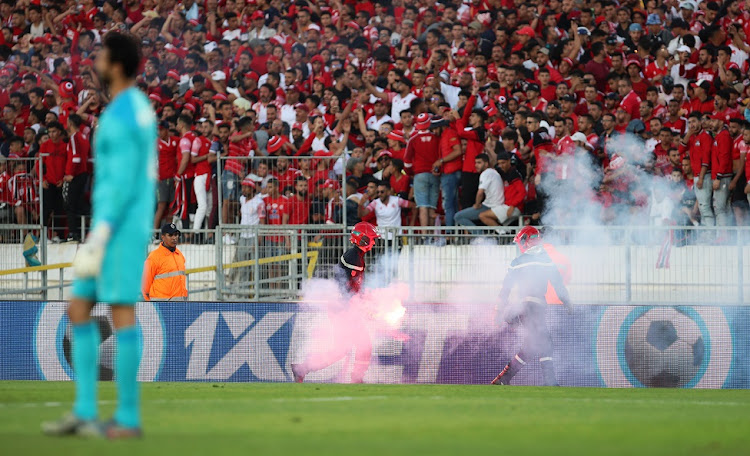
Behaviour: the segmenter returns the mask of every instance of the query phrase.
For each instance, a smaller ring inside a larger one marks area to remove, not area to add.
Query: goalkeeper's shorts
[[[73,282],[72,295],[76,298],[102,303],[111,304],[133,305],[142,299],[141,287],[143,270],[147,248],[151,235],[149,231],[136,236],[131,233],[116,232],[108,244],[107,250],[104,257],[101,272],[97,277],[80,279],[75,278]]]

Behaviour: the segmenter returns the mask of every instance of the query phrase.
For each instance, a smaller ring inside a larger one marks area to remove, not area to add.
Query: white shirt
[[[406,208],[410,205],[408,201],[396,196],[389,196],[387,204],[384,204],[380,198],[374,200],[369,203],[367,207],[370,211],[374,211],[376,216],[377,225],[381,227],[401,227],[401,208]],[[393,238],[393,232],[389,231],[387,236],[389,240]]]
[[[400,115],[401,111],[405,110],[410,108],[410,102],[416,98],[416,95],[410,92],[404,98],[399,94],[394,97],[391,103],[392,107],[391,118],[397,119],[396,118],[400,119]]]
[[[497,207],[501,206],[505,203],[504,198],[504,185],[501,177],[497,171],[491,167],[482,172],[479,178],[479,188],[485,191],[485,197],[483,204],[491,209]]]
[[[241,225],[246,226],[255,226],[260,224],[260,219],[265,217],[265,204],[263,200],[262,195],[259,193],[252,198],[248,200],[244,195],[240,197],[241,211]],[[251,230],[243,230],[239,237],[244,238],[251,238],[255,237],[255,232]]]
[[[371,130],[379,131],[380,127],[387,122],[394,122],[392,118],[386,114],[379,119],[374,115],[367,119],[366,123],[366,127]]]

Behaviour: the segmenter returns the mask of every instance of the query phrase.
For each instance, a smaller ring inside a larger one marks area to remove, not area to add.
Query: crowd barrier
[[[557,380],[562,386],[627,387],[750,388],[750,306],[685,306],[671,307],[581,305],[570,315],[559,306],[550,306],[547,323],[553,339]],[[292,382],[290,364],[299,362],[317,348],[312,338],[326,321],[326,312],[294,303],[151,302],[138,304],[137,313],[143,332],[143,354],[139,377],[140,381]],[[408,304],[398,335],[373,333],[374,349],[366,383],[411,383],[488,384],[518,349],[524,331],[495,324],[493,303],[477,303],[471,306]],[[70,380],[73,375],[71,367],[71,331],[63,302],[32,302],[0,301],[0,380]],[[113,378],[114,339],[111,321],[104,306],[96,306],[94,314],[102,335],[100,349],[101,379]],[[307,376],[312,382],[348,382],[352,355],[327,369]],[[538,361],[533,358],[514,380],[514,384],[537,385],[543,381]]]

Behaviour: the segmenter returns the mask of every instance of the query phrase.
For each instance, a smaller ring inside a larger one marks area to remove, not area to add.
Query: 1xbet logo
[[[289,345],[288,343],[294,312],[270,312],[258,318],[244,311],[208,311],[202,313],[184,332],[184,347],[190,351],[185,380],[261,381],[285,381],[290,380],[284,368]]]

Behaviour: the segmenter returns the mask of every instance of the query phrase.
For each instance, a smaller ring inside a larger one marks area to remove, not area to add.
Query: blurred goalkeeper
[[[141,433],[140,401],[137,377],[141,354],[140,332],[136,323],[135,304],[139,299],[143,268],[147,247],[152,235],[151,222],[155,208],[155,173],[157,134],[155,115],[146,96],[134,86],[141,59],[139,44],[132,36],[111,32],[104,37],[103,46],[96,58],[95,66],[100,78],[110,91],[111,101],[100,117],[94,140],[96,154],[95,183],[92,194],[93,210],[92,230],[85,243],[81,245],[73,262],[75,277],[68,315],[73,328],[72,361],[76,379],[76,395],[72,412],[55,422],[42,423],[45,434],[117,438],[139,437]],[[97,301],[110,306],[117,344],[115,370],[118,401],[113,420],[103,425],[98,420],[97,397],[99,330],[89,314]]]
[[[535,227],[527,226],[518,232],[514,239],[522,254],[513,261],[505,278],[500,294],[500,306],[507,305],[510,294],[514,286],[518,286],[518,295],[522,305],[520,312],[505,312],[504,323],[513,326],[522,323],[525,330],[524,339],[520,350],[490,384],[497,385],[508,385],[514,376],[536,354],[539,358],[543,375],[544,384],[548,386],[559,386],[556,380],[553,362],[553,349],[552,340],[546,324],[546,314],[547,302],[545,297],[549,283],[553,287],[562,304],[570,311],[572,310],[569,295],[557,266],[550,258],[542,244],[539,231]]]
[[[348,354],[354,346],[355,356],[351,377],[352,383],[361,383],[370,363],[372,348],[372,343],[362,310],[352,303],[352,297],[361,292],[365,268],[365,254],[370,251],[380,236],[376,227],[368,222],[361,222],[354,225],[349,241],[354,245],[342,255],[335,271],[335,277],[348,303],[342,307],[328,307],[328,317],[333,329],[333,347],[325,352],[308,355],[304,363],[291,365],[295,382],[301,383],[308,373],[323,369],[333,364]]]

